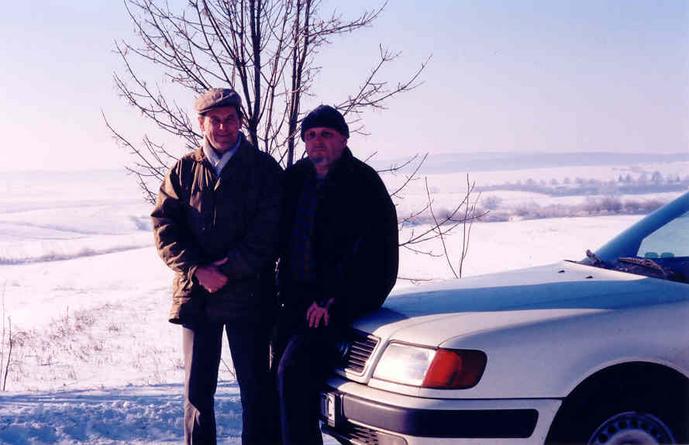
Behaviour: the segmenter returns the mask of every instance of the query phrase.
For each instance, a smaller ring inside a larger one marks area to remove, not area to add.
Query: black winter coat
[[[333,297],[335,302],[331,308],[331,320],[338,326],[348,323],[355,318],[380,307],[396,282],[398,267],[398,231],[395,207],[382,181],[374,169],[354,157],[349,149],[345,149],[342,156],[335,164],[326,177],[318,200],[313,229],[313,252],[316,275],[316,290],[310,295],[304,295],[291,275],[290,243],[300,196],[306,180],[313,180],[316,174],[315,169],[308,159],[300,160],[285,172],[283,211],[283,222],[281,228],[279,273],[278,280],[281,302],[296,317],[305,317],[306,308],[313,302],[324,302]]]

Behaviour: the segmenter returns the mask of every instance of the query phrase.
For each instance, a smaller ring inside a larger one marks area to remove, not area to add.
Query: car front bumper
[[[562,401],[555,399],[499,399],[484,400],[462,399],[429,399],[395,394],[338,378],[328,381],[329,387],[321,396],[321,417],[324,432],[344,443],[354,443],[388,445],[444,444],[527,444],[543,443],[553,418]]]

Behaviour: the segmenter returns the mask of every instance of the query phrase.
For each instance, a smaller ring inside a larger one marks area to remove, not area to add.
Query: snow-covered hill
[[[5,392],[0,392],[0,443],[18,444],[65,443],[178,443],[181,439],[182,388],[181,329],[167,322],[171,273],[160,261],[152,245],[148,215],[150,208],[142,201],[133,180],[117,172],[86,173],[14,175],[0,174],[0,243],[0,332],[5,332],[1,356],[6,364],[10,326],[13,340]],[[587,248],[594,248],[640,217],[636,216],[611,216],[594,218],[551,219],[475,224],[464,274],[471,275],[552,262],[564,258],[580,259]],[[229,353],[225,347],[216,406],[221,443],[240,443],[241,411]],[[450,272],[444,261],[402,250],[399,287],[407,287],[424,280],[450,278]],[[451,253],[458,251],[460,243],[458,234],[446,240]],[[423,227],[408,227],[401,238]]]

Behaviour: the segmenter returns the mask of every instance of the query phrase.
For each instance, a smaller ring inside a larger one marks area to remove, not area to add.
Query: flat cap
[[[196,110],[199,114],[203,114],[213,109],[227,106],[235,107],[239,113],[241,106],[241,99],[237,92],[231,89],[223,88],[211,88],[197,98],[195,105]]]

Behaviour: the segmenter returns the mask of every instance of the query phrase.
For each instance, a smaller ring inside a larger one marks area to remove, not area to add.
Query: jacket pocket
[[[193,283],[181,274],[176,274],[173,283],[173,293],[172,302],[169,313],[168,321],[174,324],[181,324],[192,321],[197,318],[202,314],[203,305],[202,298],[193,298]]]

